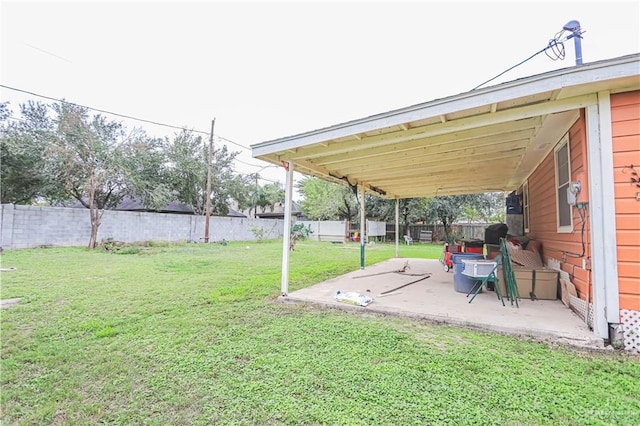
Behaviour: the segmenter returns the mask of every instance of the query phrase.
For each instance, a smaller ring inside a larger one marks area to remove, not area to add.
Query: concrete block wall
[[[7,249],[31,248],[42,246],[83,246],[88,244],[91,228],[88,209],[28,206],[4,204],[0,206],[0,247]],[[179,241],[200,242],[204,240],[205,216],[116,211],[108,210],[104,212],[98,234],[98,241],[108,238],[125,242],[152,241]],[[282,238],[284,221],[280,220],[238,218],[232,217],[210,217],[210,242],[226,241],[251,241],[256,239],[251,227],[258,227],[264,229],[264,239]]]

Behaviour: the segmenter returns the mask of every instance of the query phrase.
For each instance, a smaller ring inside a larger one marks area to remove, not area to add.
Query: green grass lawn
[[[142,247],[123,255],[77,248],[4,251],[2,267],[16,266],[17,270],[2,273],[1,298],[22,297],[20,305],[1,310],[1,424],[61,424],[184,425],[239,424],[346,425],[507,424],[640,425],[640,362],[637,357],[611,352],[591,353],[410,319],[365,315],[276,302],[280,287],[281,242]],[[291,254],[290,291],[304,287],[359,268],[359,245],[301,242]],[[400,256],[439,258],[442,245],[402,245]],[[368,265],[393,257],[396,248],[388,243],[367,246]]]

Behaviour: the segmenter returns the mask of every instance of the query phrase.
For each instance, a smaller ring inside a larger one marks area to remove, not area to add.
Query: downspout
[[[291,236],[292,210],[292,198],[293,178],[294,166],[293,161],[283,162],[283,164],[286,170],[285,191],[284,219],[283,240],[283,245],[281,287],[281,295],[285,297],[288,293],[289,259]]]

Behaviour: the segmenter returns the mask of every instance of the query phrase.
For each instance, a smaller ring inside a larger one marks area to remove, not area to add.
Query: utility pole
[[[204,239],[205,243],[209,243],[209,229],[210,225],[211,205],[211,187],[213,176],[213,152],[214,148],[213,141],[214,133],[215,117],[211,124],[211,131],[210,135],[208,153],[207,168],[206,196],[206,205],[205,228],[205,234]]]

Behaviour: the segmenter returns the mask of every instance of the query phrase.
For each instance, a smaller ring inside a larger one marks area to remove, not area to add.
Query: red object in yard
[[[484,254],[483,253],[483,247],[465,247],[465,252],[470,253]]]
[[[444,261],[445,267],[445,271],[449,272],[448,271],[453,267],[453,264],[451,258],[451,253],[447,251],[446,253],[445,251],[445,257]]]
[[[480,254],[484,254],[484,240],[463,240],[463,252],[468,253]]]
[[[445,242],[443,253],[440,260],[443,265],[446,272],[450,271],[453,267],[453,263],[451,257],[452,254],[458,253],[462,251],[461,245],[448,246],[450,245]]]

